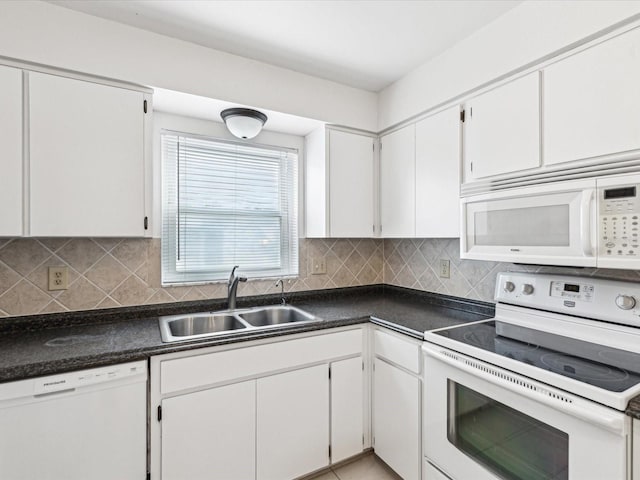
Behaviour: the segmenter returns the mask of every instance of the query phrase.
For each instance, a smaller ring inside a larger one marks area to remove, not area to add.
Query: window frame
[[[179,153],[169,160],[165,150],[165,136],[176,136],[176,142],[181,142],[183,137],[252,149],[269,150],[287,155],[280,162],[291,162],[286,168],[280,167],[278,171],[281,187],[286,188],[290,184],[286,202],[282,201],[283,195],[278,193],[279,209],[261,213],[248,210],[220,209],[214,214],[207,214],[205,209],[189,209],[190,213],[201,214],[211,218],[227,215],[231,218],[235,216],[249,218],[280,218],[280,266],[276,268],[262,268],[247,264],[239,266],[244,275],[250,275],[253,279],[266,278],[297,277],[299,273],[299,248],[298,244],[299,228],[300,152],[298,148],[238,141],[214,136],[163,128],[159,131],[162,178],[162,203],[161,282],[162,286],[176,286],[215,283],[226,281],[231,268],[224,267],[179,272],[177,248],[180,230],[178,223],[185,207],[179,207]],[[167,175],[169,169],[176,173]],[[230,264],[236,263],[233,259],[229,259]]]

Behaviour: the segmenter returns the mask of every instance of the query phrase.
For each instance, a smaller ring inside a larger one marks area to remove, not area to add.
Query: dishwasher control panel
[[[59,392],[67,390],[72,390],[86,386],[128,378],[137,377],[141,375],[146,375],[147,370],[145,361],[141,361],[98,368],[73,372],[57,375],[37,378],[33,380],[33,395],[45,395],[52,392]]]

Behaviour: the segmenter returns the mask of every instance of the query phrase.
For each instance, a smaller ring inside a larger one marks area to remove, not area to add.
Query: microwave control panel
[[[634,184],[621,186],[604,187],[598,188],[599,230],[598,253],[599,257],[628,257],[635,258],[640,257],[640,184]]]

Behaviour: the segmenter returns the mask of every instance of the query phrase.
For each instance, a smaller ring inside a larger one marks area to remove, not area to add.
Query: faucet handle
[[[240,267],[237,265],[233,267],[229,278],[229,282],[230,284],[233,280],[235,276],[235,271]]]
[[[232,284],[234,280],[235,274],[236,269],[240,266],[237,265],[233,267],[228,281],[228,292],[230,291],[231,287]]]

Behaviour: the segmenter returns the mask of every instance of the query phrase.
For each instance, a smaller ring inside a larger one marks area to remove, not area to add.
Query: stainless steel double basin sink
[[[270,306],[214,312],[167,316],[159,318],[161,335],[164,342],[174,342],[234,333],[247,332],[259,329],[265,329],[317,321],[321,319],[290,305]]]

